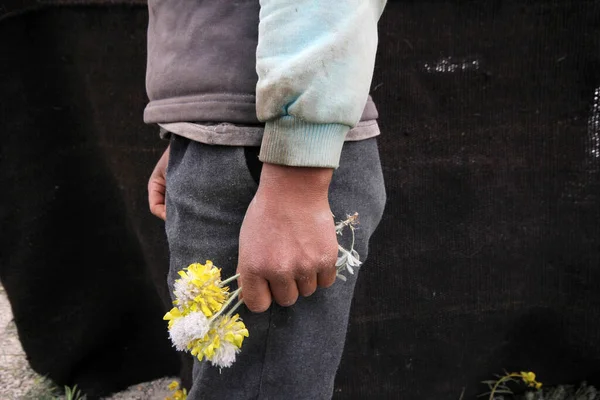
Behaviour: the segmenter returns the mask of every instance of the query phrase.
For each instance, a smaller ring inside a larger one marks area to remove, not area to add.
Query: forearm
[[[378,0],[342,0],[334,2],[327,0],[261,0],[261,7],[257,56],[257,117],[266,124],[259,158],[264,162],[258,190],[248,209],[240,233],[239,261],[238,268],[245,302],[252,311],[265,311],[269,306],[272,298],[285,307],[293,304],[299,295],[310,296],[318,286],[327,287],[335,282],[338,250],[334,223],[328,201],[328,191],[334,168],[338,166],[341,150],[346,134],[359,120],[367,99],[372,76],[377,42],[377,22],[386,1]]]

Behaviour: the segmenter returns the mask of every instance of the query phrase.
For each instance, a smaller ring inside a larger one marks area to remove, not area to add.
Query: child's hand
[[[325,168],[290,167],[264,163],[259,188],[247,211],[240,234],[238,270],[244,302],[251,311],[260,312],[267,310],[273,299],[282,306],[290,306],[296,302],[298,295],[309,296],[316,290],[317,286],[328,287],[336,280],[337,240],[334,223],[328,201],[328,189],[333,170]]]
[[[166,208],[165,204],[166,186],[166,170],[168,163],[170,145],[162,155],[154,169],[150,177],[148,184],[148,197],[149,207],[152,214],[166,221]]]

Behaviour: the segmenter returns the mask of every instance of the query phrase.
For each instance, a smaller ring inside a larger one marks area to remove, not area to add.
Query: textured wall
[[[380,142],[389,198],[387,214],[373,242],[370,260],[365,264],[357,288],[348,341],[337,384],[336,399],[457,399],[464,387],[466,399],[484,390],[478,382],[506,369],[532,369],[545,384],[583,380],[600,382],[600,297],[597,292],[600,275],[600,1],[482,1],[390,2],[381,24],[381,44],[372,93],[380,108],[382,132]],[[179,362],[166,341],[162,322],[166,252],[161,223],[146,212],[145,181],[163,148],[155,128],[143,126],[146,9],[139,5],[44,7],[0,21],[0,127],[3,139],[0,152],[0,275],[10,297],[20,335],[33,367],[61,382],[75,382],[99,393],[178,370]]]

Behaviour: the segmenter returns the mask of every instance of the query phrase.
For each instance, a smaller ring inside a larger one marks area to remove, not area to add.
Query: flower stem
[[[520,375],[515,373],[511,373],[504,376],[497,381],[491,390],[489,400],[494,400],[494,396],[496,391],[501,383],[507,381],[511,378],[515,377],[519,377]]]
[[[238,308],[244,303],[243,299],[241,299],[227,312],[226,317],[230,317],[237,309]]]
[[[222,287],[235,280],[240,277],[240,274],[236,274],[225,280],[220,282],[219,286]]]
[[[212,316],[209,320],[209,324],[211,323],[223,313],[227,308],[238,296],[241,291],[241,288],[238,288],[237,290],[232,293],[227,301],[217,313]]]
[[[358,217],[358,213],[355,212],[354,214],[350,216],[345,220],[338,222],[335,226],[336,233],[340,234],[341,236],[341,233],[344,227],[349,226],[356,223]]]

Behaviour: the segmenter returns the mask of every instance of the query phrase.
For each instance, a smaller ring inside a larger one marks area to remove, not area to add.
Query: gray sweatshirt
[[[361,140],[378,134],[376,107],[368,95],[372,77],[377,41],[377,22],[386,2],[380,0],[285,0],[149,0],[147,91],[150,101],[144,112],[144,122],[159,124],[168,131],[210,144],[249,146],[261,145],[261,161],[287,165],[336,167],[344,140]]]

